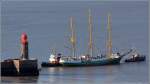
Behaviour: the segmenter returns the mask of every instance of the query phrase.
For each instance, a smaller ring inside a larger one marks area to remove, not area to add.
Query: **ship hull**
[[[41,66],[44,67],[58,67],[63,65],[59,63],[56,64],[47,62],[46,62],[42,62]]]
[[[124,62],[138,62],[145,61],[146,57],[144,56],[140,56],[142,57],[136,57],[124,60],[126,61]]]
[[[110,65],[120,64],[120,62],[121,58],[106,58],[108,59],[104,59],[96,61],[91,61],[77,62],[65,62],[61,64],[64,66],[70,66],[74,67],[79,66],[97,66]]]

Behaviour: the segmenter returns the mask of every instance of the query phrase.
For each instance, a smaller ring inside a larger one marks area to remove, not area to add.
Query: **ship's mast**
[[[70,23],[71,35],[70,41],[72,45],[72,56],[75,57],[75,56],[76,46],[75,48],[76,44],[76,39],[74,27],[73,22],[73,17],[70,17]]]
[[[52,50],[52,54],[56,55],[56,48],[53,48]]]
[[[108,33],[107,37],[108,35],[107,46],[107,56],[110,57],[111,57],[112,53],[112,36],[111,23],[111,14],[109,12],[107,19],[108,17],[107,28]]]
[[[88,21],[89,27],[88,25],[89,33],[89,39],[88,48],[88,52],[90,56],[93,56],[93,44],[92,39],[93,41],[92,36],[92,31],[93,33],[92,25],[92,21],[91,10],[89,8],[88,13]]]

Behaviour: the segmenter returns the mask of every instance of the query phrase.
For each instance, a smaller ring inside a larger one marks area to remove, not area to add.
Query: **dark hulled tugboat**
[[[44,67],[52,67],[63,66],[59,63],[61,60],[61,55],[62,54],[58,53],[57,57],[56,54],[51,54],[48,62],[42,62],[41,66]]]
[[[135,51],[136,52],[132,54],[131,57],[126,59],[125,62],[138,62],[145,61],[146,57],[145,55],[142,55],[138,53]]]

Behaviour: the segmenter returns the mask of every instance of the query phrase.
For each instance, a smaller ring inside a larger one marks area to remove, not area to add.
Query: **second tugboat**
[[[147,56],[139,54],[135,49],[134,52],[131,56],[131,57],[128,58],[124,61],[127,62],[138,62],[145,61],[146,57]]]

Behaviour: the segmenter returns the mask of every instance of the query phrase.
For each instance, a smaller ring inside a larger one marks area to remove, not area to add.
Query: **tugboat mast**
[[[52,54],[57,55],[56,52],[56,48],[52,48],[52,52],[51,50]]]
[[[108,33],[107,37],[108,35],[107,46],[107,56],[110,57],[111,57],[112,53],[112,36],[111,23],[111,14],[109,12],[107,19],[108,17],[107,28]]]

